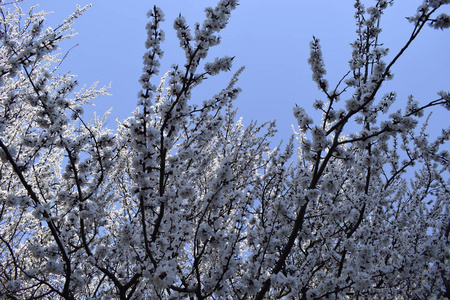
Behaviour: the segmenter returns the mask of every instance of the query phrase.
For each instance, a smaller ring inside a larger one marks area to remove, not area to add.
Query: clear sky
[[[247,66],[238,84],[244,90],[236,102],[239,116],[243,116],[245,121],[255,119],[261,122],[276,119],[279,130],[279,139],[286,139],[291,132],[291,124],[295,122],[291,109],[296,103],[309,111],[314,99],[324,99],[311,79],[311,74],[307,60],[309,53],[309,43],[313,35],[321,40],[325,62],[328,72],[327,77],[332,87],[346,73],[351,55],[350,43],[355,37],[353,0],[317,0],[313,1],[299,0],[242,0],[238,9],[234,11],[228,27],[222,32],[223,42],[210,53],[210,60],[223,55],[235,56],[234,71],[242,65]],[[163,27],[166,33],[166,41],[163,45],[164,55],[161,70],[162,74],[173,64],[183,65],[183,51],[177,46],[178,42],[172,26],[173,19],[180,13],[184,15],[189,23],[202,22],[204,7],[215,5],[216,1],[208,0],[163,0],[145,1],[91,0],[64,1],[46,0],[24,0],[23,5],[41,4],[39,9],[55,12],[48,18],[48,25],[53,27],[72,12],[77,4],[84,5],[92,2],[93,7],[80,18],[74,26],[79,35],[62,46],[66,51],[74,45],[79,44],[71,53],[63,65],[63,69],[79,75],[78,82],[90,84],[98,79],[103,86],[112,81],[111,97],[97,99],[95,110],[101,113],[114,106],[111,119],[127,117],[135,107],[139,88],[138,80],[141,73],[145,38],[146,12],[154,5],[160,6],[165,14],[166,21]],[[399,101],[406,101],[407,95],[413,94],[421,101],[434,100],[438,90],[450,91],[450,30],[444,31],[427,28],[394,68],[394,79],[386,84],[385,91],[397,91]],[[397,0],[393,7],[389,8],[382,23],[383,31],[381,42],[391,49],[390,57],[395,54],[408,39],[413,26],[404,18],[414,14],[421,0]],[[221,86],[226,86],[232,71],[214,80],[205,81],[200,91],[194,94],[194,101],[200,101],[218,92]],[[448,112],[434,113],[434,120],[440,126],[448,126]],[[450,4],[443,11],[450,13]],[[368,0],[366,6],[376,3]],[[112,119],[110,125],[115,126]]]

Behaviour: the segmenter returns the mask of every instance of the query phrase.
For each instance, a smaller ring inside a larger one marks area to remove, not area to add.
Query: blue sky
[[[243,0],[233,14],[228,27],[222,32],[223,42],[210,53],[210,60],[223,55],[235,56],[234,71],[244,64],[246,68],[238,84],[243,90],[236,103],[238,115],[244,117],[244,123],[252,119],[262,122],[277,119],[280,139],[287,139],[291,132],[291,124],[295,123],[291,108],[296,104],[304,107],[320,120],[311,107],[314,100],[323,98],[312,79],[307,60],[309,53],[309,43],[313,35],[321,39],[329,84],[334,85],[346,72],[351,53],[350,44],[355,37],[353,1],[318,0],[314,1],[296,0],[280,0],[276,1],[260,0]],[[172,26],[173,19],[181,12],[190,24],[203,21],[203,7],[215,5],[216,1],[206,0],[182,0],[128,1],[126,5],[118,0],[101,1],[71,0],[58,1],[50,0],[24,0],[23,5],[41,4],[39,9],[55,12],[48,18],[48,25],[53,27],[72,12],[77,4],[84,5],[92,2],[93,7],[80,18],[74,26],[79,35],[62,46],[65,51],[77,44],[63,64],[63,69],[78,75],[78,82],[89,84],[97,80],[104,86],[112,81],[111,97],[103,97],[97,100],[95,109],[101,114],[110,107],[114,108],[110,123],[114,127],[113,119],[127,117],[135,107],[139,88],[138,80],[141,73],[145,38],[146,12],[154,5],[160,6],[165,14],[166,21],[163,27],[166,33],[166,41],[163,45],[164,55],[161,70],[162,74],[173,64],[183,64],[183,51],[177,47],[178,42]],[[413,94],[421,101],[434,100],[438,90],[450,91],[450,57],[448,53],[450,46],[450,30],[443,31],[426,28],[423,33],[394,68],[394,79],[386,84],[384,91],[397,91],[399,101],[404,102],[409,94]],[[404,17],[413,15],[420,0],[397,0],[393,7],[389,8],[382,22],[383,32],[381,41],[392,50],[390,56],[395,55],[408,38],[413,26]],[[200,101],[213,95],[226,85],[232,71],[212,80],[205,81],[199,91],[194,94],[194,101]],[[435,126],[448,126],[448,114],[441,110],[434,114]],[[441,11],[450,13],[450,5]],[[374,1],[365,1],[369,7]]]

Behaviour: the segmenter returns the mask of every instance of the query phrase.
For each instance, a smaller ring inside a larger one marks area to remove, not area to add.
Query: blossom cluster
[[[403,49],[388,60],[388,48],[381,47],[379,19],[392,1],[377,0],[375,5],[366,9],[361,1],[355,1],[356,36],[348,71],[333,88],[325,78],[326,71],[319,40],[313,37],[309,61],[313,80],[324,97],[312,105],[323,118],[314,121],[303,107],[295,106],[293,112],[296,124],[293,136],[284,144],[273,147],[271,143],[276,132],[275,123],[245,122],[238,118],[234,103],[241,90],[236,84],[244,67],[238,69],[223,88],[204,101],[193,101],[192,96],[197,85],[207,83],[209,77],[231,70],[233,57],[226,56],[206,61],[210,48],[220,43],[220,31],[224,29],[238,3],[234,0],[220,0],[216,6],[205,10],[205,21],[191,27],[181,14],[173,24],[186,58],[182,63],[173,65],[156,84],[162,52],[164,13],[156,5],[148,13],[146,48],[136,110],[113,131],[105,127],[108,115],[85,120],[82,109],[91,99],[108,93],[108,87],[80,87],[71,73],[60,74],[57,46],[60,41],[73,35],[71,24],[86,9],[80,8],[56,29],[44,28],[44,14],[31,11],[24,21],[19,6],[9,11],[4,3],[0,4],[0,32],[3,42],[0,51],[0,295],[12,299],[52,298],[73,299],[432,299],[450,297],[449,250],[450,221],[448,191],[450,129],[446,128],[435,138],[429,137],[426,111],[440,107],[450,109],[449,92],[439,91],[437,99],[426,102],[410,97],[400,105],[395,92],[380,93],[382,85],[392,77],[391,68],[427,24],[439,28],[446,28],[447,16],[439,14],[438,9],[450,1],[427,0],[419,7],[412,34]]]

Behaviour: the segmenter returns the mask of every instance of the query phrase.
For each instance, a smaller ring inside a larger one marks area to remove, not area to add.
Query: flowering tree
[[[55,52],[58,43],[72,36],[71,24],[87,8],[81,8],[55,29],[43,28],[44,14],[31,9],[25,19],[20,7],[1,4],[0,109],[0,296],[13,299],[58,298],[73,299],[382,299],[390,298],[409,299],[450,298],[449,241],[449,153],[441,149],[450,137],[450,130],[445,128],[435,141],[427,137],[426,122],[420,122],[426,110],[436,106],[450,107],[450,95],[442,91],[435,100],[422,104],[410,97],[403,109],[390,113],[389,108],[397,100],[394,91],[380,97],[379,91],[384,82],[391,78],[394,65],[427,24],[438,29],[450,27],[450,16],[439,13],[439,8],[450,1],[426,0],[410,20],[413,30],[408,42],[390,61],[383,61],[388,51],[379,44],[379,19],[392,1],[379,0],[367,10],[359,0],[355,2],[357,33],[348,71],[333,89],[328,84],[318,38],[312,41],[309,61],[315,82],[326,100],[314,102],[314,107],[322,112],[322,119],[314,122],[301,107],[294,107],[297,131],[286,147],[271,148],[269,141],[275,131],[273,123],[244,125],[237,121],[233,103],[240,90],[235,85],[242,68],[237,71],[226,86],[212,98],[196,105],[190,102],[192,90],[207,78],[231,69],[232,56],[206,60],[210,48],[220,43],[219,33],[226,25],[237,0],[220,0],[215,8],[207,8],[204,22],[190,27],[181,15],[173,23],[186,58],[183,65],[174,65],[156,86],[151,80],[158,74],[164,36],[160,26],[165,18],[157,6],[149,11],[148,35],[138,107],[130,118],[118,124],[116,132],[105,128],[103,119],[84,120],[82,106],[98,95],[107,93],[107,88],[89,87],[77,91],[74,76],[59,71],[60,59]]]

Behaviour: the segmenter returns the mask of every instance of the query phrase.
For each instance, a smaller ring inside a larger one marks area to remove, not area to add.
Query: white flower
[[[300,107],[296,105],[293,109],[293,113],[295,118],[297,119],[298,125],[300,129],[305,130],[310,127],[308,126],[313,123],[313,120],[309,117],[304,109],[305,108]]]
[[[433,20],[430,24],[431,27],[435,29],[440,29],[442,30],[450,27],[450,15],[446,14],[447,13],[443,13],[438,16],[437,16],[435,20]]]

